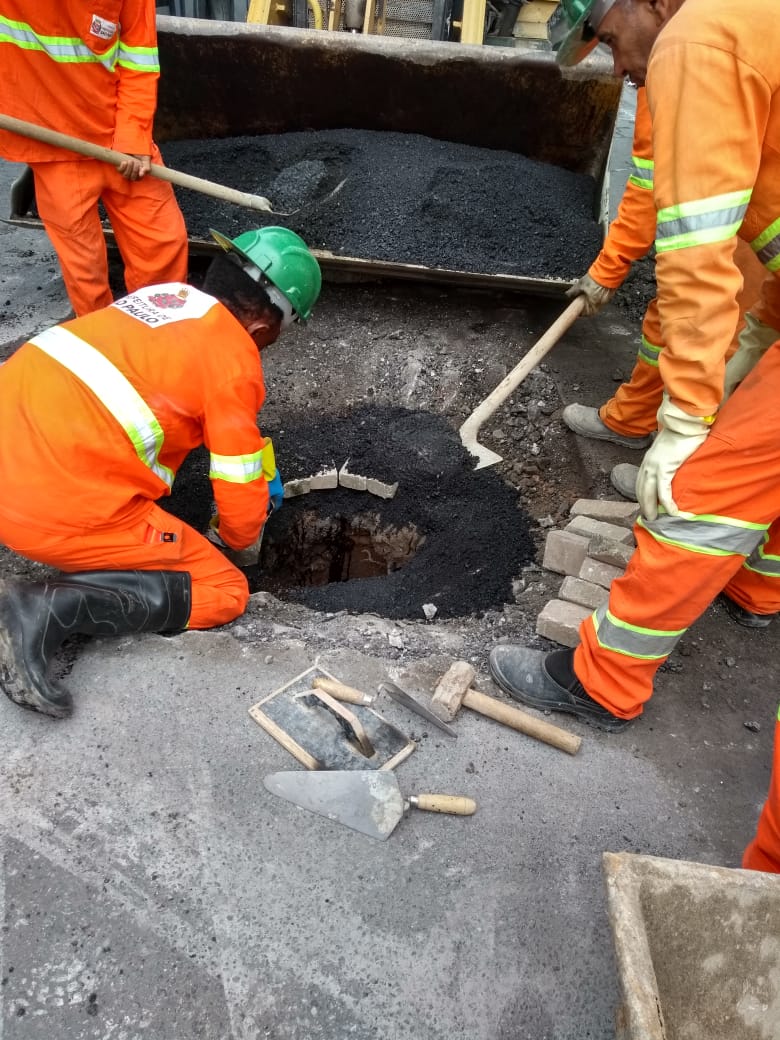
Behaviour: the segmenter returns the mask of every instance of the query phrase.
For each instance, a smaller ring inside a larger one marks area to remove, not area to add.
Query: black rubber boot
[[[777,616],[776,613],[764,614],[759,614],[749,611],[733,600],[725,593],[725,592],[720,595],[721,601],[729,614],[736,622],[744,627],[756,629],[765,628],[769,626],[773,619]]]
[[[607,709],[591,698],[577,678],[573,669],[573,650],[564,650],[547,653],[514,644],[500,644],[491,651],[489,662],[490,672],[496,683],[513,698],[533,708],[570,713],[605,730],[615,732],[623,729],[632,721],[614,716]]]
[[[62,575],[47,582],[33,583],[0,582],[0,689],[16,704],[55,717],[64,717],[73,710],[70,692],[47,678],[46,672],[58,649],[67,637],[76,633],[105,636],[182,630],[186,625],[191,611],[191,578],[188,572],[164,571],[95,571]]]

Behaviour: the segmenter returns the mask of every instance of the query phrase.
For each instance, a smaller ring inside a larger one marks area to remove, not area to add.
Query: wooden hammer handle
[[[410,805],[421,810],[460,815],[471,815],[475,813],[477,807],[475,801],[469,797],[441,794],[419,794],[409,798]]]
[[[463,705],[498,722],[573,755],[577,753],[581,744],[581,738],[562,729],[471,688],[467,691],[462,701]]]

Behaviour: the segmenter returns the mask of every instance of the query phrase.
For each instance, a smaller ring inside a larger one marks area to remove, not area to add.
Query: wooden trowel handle
[[[420,794],[409,798],[410,805],[418,809],[427,811],[460,815],[471,815],[475,813],[477,806],[474,800],[467,797],[442,794]]]
[[[362,691],[344,684],[338,681],[322,676],[318,676],[312,680],[312,687],[326,692],[339,701],[361,705],[369,705],[373,703],[375,698],[366,694]]]

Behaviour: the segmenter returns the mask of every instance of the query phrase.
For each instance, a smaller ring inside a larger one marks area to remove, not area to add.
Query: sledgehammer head
[[[464,661],[454,662],[439,682],[434,692],[432,700],[432,709],[441,718],[446,721],[452,721],[460,709],[465,696],[476,676],[476,670],[468,663]]]

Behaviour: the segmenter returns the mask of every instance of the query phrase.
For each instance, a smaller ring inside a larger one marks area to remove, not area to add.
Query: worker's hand
[[[127,179],[131,181],[136,181],[142,179],[151,169],[151,155],[128,155],[126,158],[117,168],[120,174]]]
[[[738,349],[726,365],[724,383],[724,403],[773,343],[780,340],[780,332],[764,323],[748,312],[745,316],[745,326],[739,336]]]
[[[566,296],[572,299],[581,295],[585,297],[585,303],[582,314],[586,316],[593,316],[614,297],[616,290],[605,287],[595,281],[587,272],[566,292]]]
[[[656,520],[660,504],[668,515],[689,518],[693,515],[679,510],[672,496],[672,481],[679,467],[706,439],[710,431],[712,420],[687,414],[671,402],[666,394],[658,411],[659,433],[643,458],[636,481],[637,500],[644,518],[648,520]]]
[[[207,539],[219,548],[224,550],[229,548],[220,536],[218,531],[219,525],[219,515],[215,514],[210,521],[206,533]]]
[[[268,480],[269,502],[269,512],[274,511],[282,506],[284,494],[284,487],[278,469],[271,480]]]

